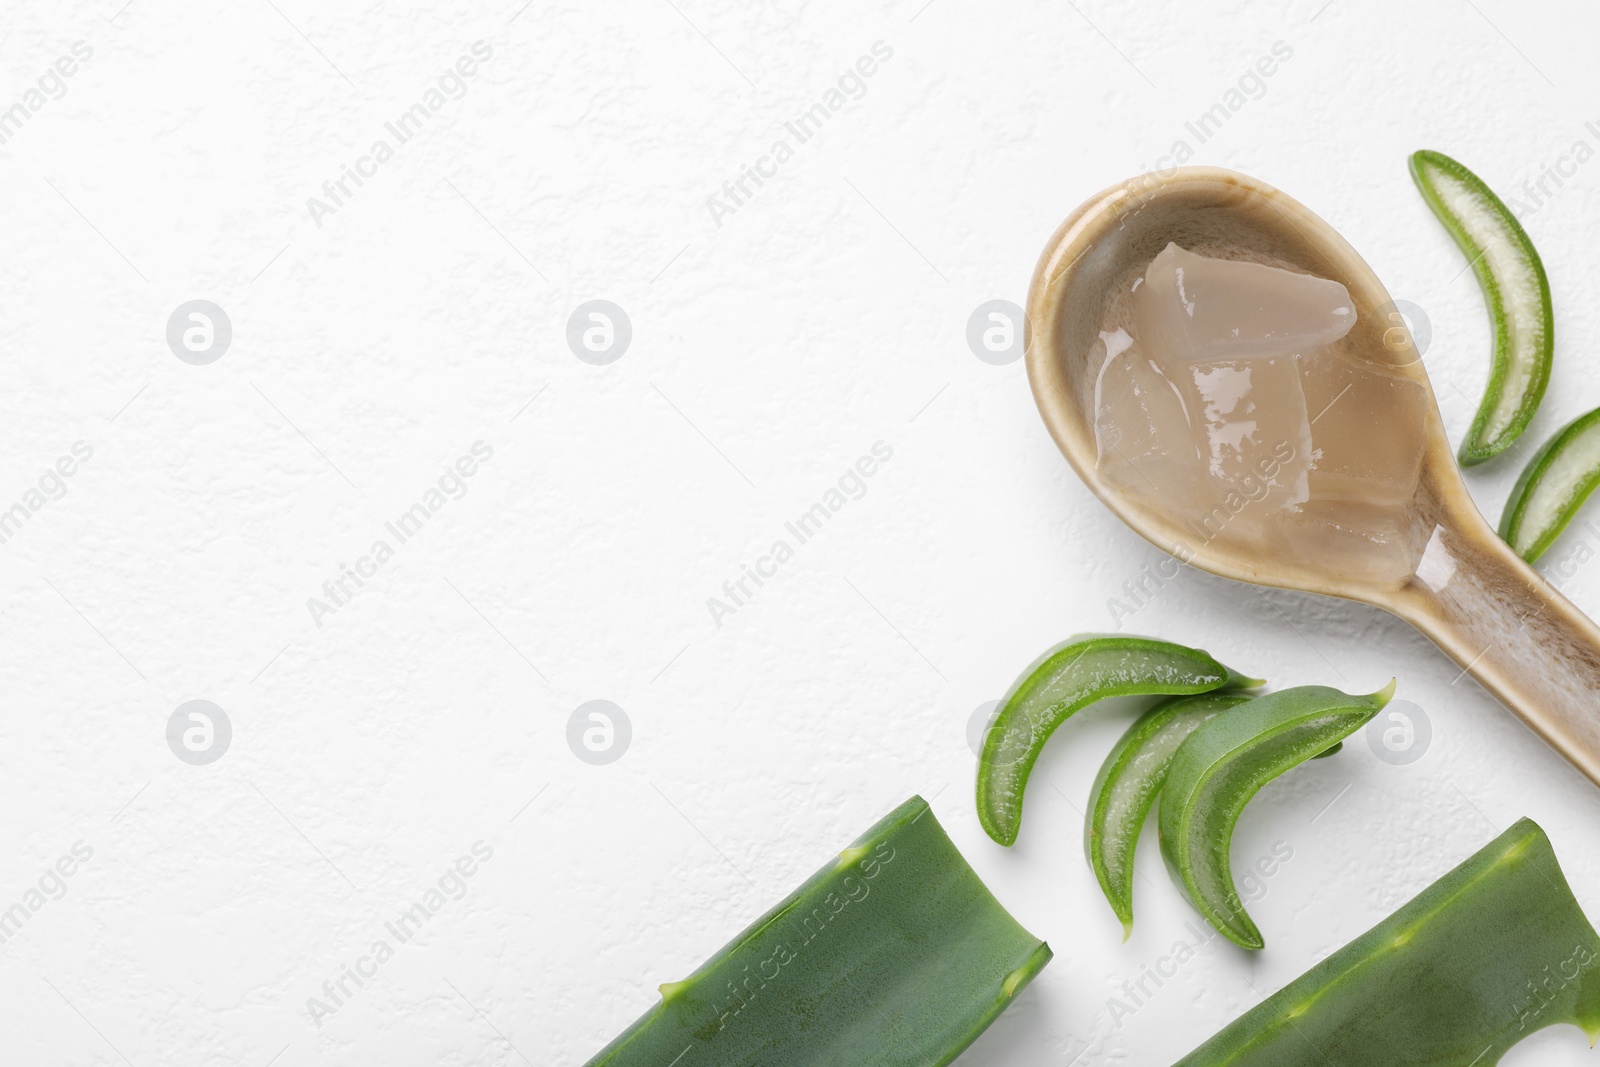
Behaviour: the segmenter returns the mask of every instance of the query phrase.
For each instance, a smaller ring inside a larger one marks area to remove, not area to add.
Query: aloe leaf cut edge
[[[777,1063],[846,1063],[875,1067],[943,1067],[967,1048],[1051,959],[1050,948],[1021,927],[994,898],[949,839],[922,798],[914,797],[889,814],[685,979],[660,986],[661,1000],[589,1061],[588,1067],[764,1067]]]

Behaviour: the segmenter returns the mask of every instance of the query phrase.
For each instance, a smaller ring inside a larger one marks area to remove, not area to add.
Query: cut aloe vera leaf
[[[1201,725],[1181,744],[1171,764],[1160,802],[1159,827],[1163,856],[1173,878],[1204,918],[1229,940],[1247,949],[1263,948],[1262,936],[1245,910],[1233,880],[1229,854],[1236,822],[1248,803],[1266,783],[1328,749],[1372,719],[1391,700],[1395,682],[1371,695],[1356,696],[1323,686],[1296,687],[1263,696]]]
[[[1457,455],[1463,467],[1480,463],[1500,453],[1524,431],[1536,410],[1548,385],[1554,336],[1551,295],[1543,264],[1526,232],[1507,207],[1480,178],[1456,160],[1437,152],[1424,150],[1410,156],[1410,171],[1423,197],[1470,262],[1488,307],[1495,341],[1486,393]]]
[[[661,1001],[590,1060],[588,1067],[766,1067],[779,1064],[846,1064],[873,1067],[944,1067],[972,1043],[1051,959],[1050,947],[1024,930],[992,896],[946,835],[922,798],[914,797],[888,815],[684,980],[661,985]]]
[[[1152,806],[1165,783],[1170,764],[1182,742],[1196,729],[1220,713],[1252,699],[1251,695],[1233,690],[1222,690],[1162,701],[1141,715],[1127,730],[1102,765],[1092,789],[1085,824],[1085,845],[1091,867],[1103,892],[1123,927],[1125,941],[1131,933],[1134,860],[1139,836]]]
[[[1600,408],[1576,418],[1551,439],[1526,466],[1510,496],[1500,524],[1500,535],[1514,551],[1530,564],[1539,558],[1562,532],[1600,483]]]
[[[1020,826],[1023,794],[1032,769],[1050,734],[1074,713],[1104,698],[1129,695],[1189,695],[1229,686],[1248,687],[1262,684],[1260,680],[1243,678],[1203,651],[1155,639],[1124,635],[1079,634],[1046,652],[1024,671],[1001,702],[986,732],[978,764],[976,799],[980,823],[994,841],[1008,846],[1014,843]]]
[[[1176,1067],[1282,1067],[1287,1064],[1381,1064],[1402,1067],[1491,1067],[1519,1040],[1544,1027],[1564,1023],[1579,1026],[1593,1042],[1600,1033],[1600,938],[1577,904],[1543,830],[1525,818],[1373,928],[1300,976],[1179,1061]]]

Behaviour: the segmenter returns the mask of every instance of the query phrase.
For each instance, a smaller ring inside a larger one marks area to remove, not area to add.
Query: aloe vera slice
[[[1510,496],[1500,524],[1500,536],[1529,564],[1539,558],[1561,533],[1600,483],[1600,408],[1576,418],[1551,439],[1526,466]]]
[[[1543,264],[1526,232],[1503,202],[1474,173],[1453,158],[1426,149],[1410,156],[1410,171],[1424,199],[1469,260],[1484,296],[1495,337],[1489,383],[1473,422],[1457,454],[1463,467],[1480,463],[1500,453],[1526,429],[1544,395],[1549,377],[1554,335],[1550,289]]]
[[[1108,697],[1131,695],[1187,695],[1229,686],[1246,687],[1262,684],[1260,680],[1241,677],[1203,651],[1155,639],[1124,635],[1077,635],[1046,652],[1022,673],[1000,704],[985,735],[978,766],[976,800],[980,823],[994,841],[1008,846],[1014,843],[1020,826],[1023,794],[1031,771],[1046,741],[1059,725],[1082,708]]]
[[[1390,916],[1252,1009],[1179,1061],[1176,1067],[1282,1067],[1286,1064],[1378,1064],[1406,1067],[1493,1067],[1508,1049],[1533,1032],[1558,1023],[1577,1024],[1593,1042],[1600,1033],[1600,937],[1578,906],[1543,830],[1524,818]]]
[[[1023,929],[992,896],[946,835],[922,798],[913,796],[687,977],[661,986],[661,1001],[590,1060],[588,1067],[767,1067],[780,1064],[943,1067],[967,1048],[1051,959],[1050,948]]]
[[[1229,859],[1232,837],[1239,815],[1263,786],[1290,769],[1330,748],[1374,717],[1391,700],[1395,682],[1371,695],[1355,696],[1323,686],[1296,687],[1263,696],[1201,725],[1182,743],[1172,761],[1160,802],[1159,823],[1162,851],[1170,873],[1200,913],[1225,937],[1244,948],[1259,949],[1265,943],[1235,890]]]
[[[1251,695],[1228,689],[1162,701],[1141,715],[1127,730],[1102,765],[1093,786],[1085,826],[1085,848],[1099,885],[1124,928],[1124,941],[1132,933],[1133,862],[1140,832],[1165,782],[1170,764],[1182,742],[1196,729],[1219,713],[1252,699]]]

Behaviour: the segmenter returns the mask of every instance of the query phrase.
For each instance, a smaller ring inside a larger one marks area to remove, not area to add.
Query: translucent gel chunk
[[[1348,573],[1383,580],[1398,580],[1412,573],[1420,553],[1411,519],[1404,511],[1390,506],[1347,500],[1313,499],[1303,506],[1291,524],[1283,543],[1288,550],[1310,566],[1343,569]]]
[[[1421,383],[1329,351],[1301,354],[1299,364],[1315,456],[1309,479],[1311,497],[1319,499],[1360,501],[1397,505],[1409,502],[1416,488],[1421,470],[1426,394]]]
[[[1308,474],[1312,452],[1308,418],[1298,370],[1292,354],[1244,359],[1225,359],[1190,363],[1182,368],[1181,389],[1196,430],[1205,472],[1219,501],[1231,493],[1248,500],[1253,517],[1298,504],[1308,499]]]
[[[1131,294],[1136,338],[1162,363],[1166,358],[1203,360],[1221,357],[1241,358],[1292,353],[1328,345],[1345,336],[1357,319],[1347,288],[1338,282],[1258,264],[1201,257],[1170,243],[1148,266],[1144,280]]]
[[[1104,481],[1133,493],[1186,506],[1199,503],[1205,497],[1205,488],[1197,483],[1196,473],[1205,470],[1185,405],[1175,385],[1122,329],[1100,335],[1107,354],[1095,384],[1097,470]]]
[[[1419,483],[1428,401],[1426,384],[1340,345],[1357,318],[1348,290],[1336,282],[1256,264],[1210,259],[1170,244],[1150,263],[1129,294],[1127,329],[1103,334],[1095,416],[1099,468],[1103,481],[1166,511],[1185,536],[1226,543],[1235,552],[1268,554],[1315,568],[1387,582],[1411,575],[1420,552],[1408,505]]]

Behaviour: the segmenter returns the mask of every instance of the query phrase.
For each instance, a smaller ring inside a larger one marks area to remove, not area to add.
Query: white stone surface
[[[1281,684],[1399,685],[1432,718],[1432,748],[1410,767],[1382,763],[1362,741],[1273,785],[1240,825],[1236,861],[1293,848],[1254,910],[1270,946],[1253,958],[1215,941],[1116,1024],[1108,1004],[1193,923],[1145,834],[1135,934],[1126,946],[1082,859],[1079,806],[1128,709],[1095,711],[1061,730],[1037,772],[1020,844],[1006,852],[984,838],[972,811],[967,719],[1041,649],[1072,632],[1113,628],[1107,601],[1163,558],[1098,505],[1060,458],[1037,418],[1021,366],[980,363],[964,341],[968,313],[988,299],[1021,300],[1043,241],[1077,202],[1189,142],[1197,161],[1246,170],[1287,190],[1333,222],[1433,327],[1426,363],[1457,439],[1487,375],[1488,327],[1473,277],[1412,188],[1404,158],[1421,146],[1452,152],[1510,194],[1583,142],[1600,149],[1594,9],[1578,3],[1438,2],[891,3],[355,4],[12,0],[0,16],[0,113],[82,41],[93,54],[0,148],[0,324],[10,381],[0,398],[0,511],[82,440],[94,453],[1,547],[1,910],[79,842],[93,854],[0,948],[6,1064],[578,1065],[714,949],[899,800],[920,791],[996,894],[1058,957],[961,1064],[1165,1064],[1358,933],[1523,814],[1544,824],[1587,911],[1600,918],[1600,794],[1404,625],[1373,610],[1181,573],[1121,626],[1202,645]],[[1559,337],[1554,381],[1527,446],[1600,401],[1600,162],[1588,161],[1524,216],[1553,282]],[[705,204],[880,41],[894,51],[853,99],[720,226]],[[706,606],[880,440],[894,453],[825,528],[718,627]],[[321,626],[306,605],[479,440],[493,458]],[[494,52],[404,147],[319,226],[306,205],[479,40]],[[329,1018],[306,1006],[478,842],[494,851],[450,901]],[[580,362],[566,347],[567,316],[588,299],[614,300],[632,319],[632,346],[606,367]],[[208,767],[181,763],[164,739],[169,715],[189,699],[214,700],[232,721],[232,746]],[[581,763],[565,742],[569,714],[590,699],[614,700],[632,720],[632,746],[609,766]],[[222,305],[235,331],[222,359],[192,367],[167,349],[167,316],[191,298]],[[1554,550],[1569,595],[1600,612],[1600,518]],[[1204,145],[1185,129],[1281,41],[1293,54]],[[1504,1063],[1590,1064],[1583,1037],[1570,1028],[1536,1035]],[[1468,476],[1494,518],[1521,464],[1513,456]]]

